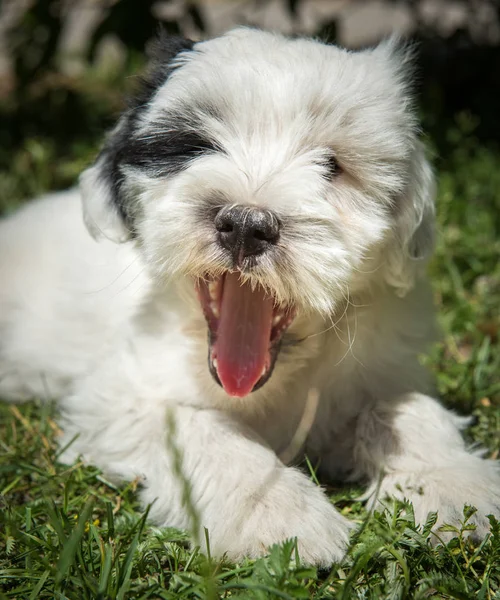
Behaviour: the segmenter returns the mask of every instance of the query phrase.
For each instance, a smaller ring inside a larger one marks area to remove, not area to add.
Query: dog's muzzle
[[[209,370],[214,378],[231,397],[243,397],[262,386],[271,376],[279,351],[282,337],[295,317],[296,309],[292,306],[280,306],[270,291],[248,276],[259,256],[272,253],[278,243],[281,223],[274,213],[255,207],[235,205],[220,209],[214,220],[219,245],[232,256],[233,267],[221,276],[216,277],[209,275],[197,281],[196,286],[198,296],[208,327],[209,348],[208,357]]]

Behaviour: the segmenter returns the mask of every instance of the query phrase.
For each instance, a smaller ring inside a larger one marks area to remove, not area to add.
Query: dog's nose
[[[231,207],[221,209],[215,218],[215,227],[218,232],[220,244],[230,252],[237,263],[246,257],[258,255],[264,253],[272,246],[276,244],[279,238],[280,224],[278,218],[272,212],[254,207],[236,205]]]

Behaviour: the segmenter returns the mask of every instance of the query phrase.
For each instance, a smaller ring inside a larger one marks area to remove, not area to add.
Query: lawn
[[[433,514],[424,528],[414,526],[411,507],[395,504],[383,513],[367,514],[356,498],[361,489],[331,489],[331,497],[343,513],[359,524],[344,562],[325,572],[303,567],[298,561],[293,540],[271,550],[269,557],[236,565],[210,559],[191,549],[183,532],[152,527],[138,505],[135,493],[137,482],[118,488],[106,480],[95,467],[78,464],[67,466],[58,463],[56,410],[36,402],[21,406],[0,405],[0,598],[32,599],[39,598],[99,599],[142,598],[343,598],[429,598],[500,599],[500,524],[491,518],[491,534],[478,546],[471,545],[463,535],[472,508],[465,508],[463,531],[447,545],[430,546],[425,537],[433,523]],[[500,155],[474,139],[475,121],[470,115],[460,114],[447,129],[445,142],[438,145],[431,135],[427,141],[439,175],[438,213],[439,233],[437,253],[430,267],[441,328],[441,339],[423,359],[435,373],[443,402],[461,413],[474,414],[476,420],[467,433],[470,442],[485,446],[490,457],[499,457],[500,438]],[[95,150],[98,137],[96,132],[106,119],[104,115],[79,142],[23,132],[22,142],[0,150],[0,157],[5,170],[0,175],[0,210],[10,211],[22,198],[49,188],[69,185]]]

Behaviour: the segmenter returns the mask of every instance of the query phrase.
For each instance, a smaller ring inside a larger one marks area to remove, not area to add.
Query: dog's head
[[[314,41],[294,39],[243,28],[212,40],[193,44],[185,40],[161,41],[155,64],[141,95],[117,123],[95,165],[81,175],[85,220],[91,232],[120,242],[135,238],[155,279],[192,278],[210,333],[209,368],[230,395],[243,396],[264,383],[272,371],[282,337],[297,314],[331,316],[348,295],[384,282],[401,295],[411,288],[419,266],[432,248],[433,177],[417,138],[417,126],[408,87],[409,53],[390,41],[368,51],[351,52]]]

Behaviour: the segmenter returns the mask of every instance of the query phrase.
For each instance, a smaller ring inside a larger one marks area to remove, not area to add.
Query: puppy
[[[155,523],[189,529],[200,542],[202,527],[208,528],[212,554],[237,559],[262,555],[271,544],[296,536],[303,561],[326,566],[343,557],[351,526],[303,471],[285,464],[307,455],[324,479],[367,482],[370,507],[390,496],[411,500],[418,521],[438,510],[438,523],[460,523],[464,502],[476,506],[476,535],[486,534],[488,513],[500,514],[499,466],[466,449],[459,430],[469,422],[444,409],[436,400],[417,357],[432,335],[432,305],[423,271],[433,242],[434,178],[417,137],[418,128],[408,84],[411,74],[408,53],[390,41],[368,51],[352,52],[313,41],[240,28],[211,41],[161,40],[154,65],[139,94],[111,132],[95,164],[82,174],[80,190],[51,195],[26,207],[0,225],[0,397],[14,402],[34,397],[59,398],[66,462],[80,455],[117,479],[141,478],[141,497]],[[191,490],[186,508],[186,480]]]

